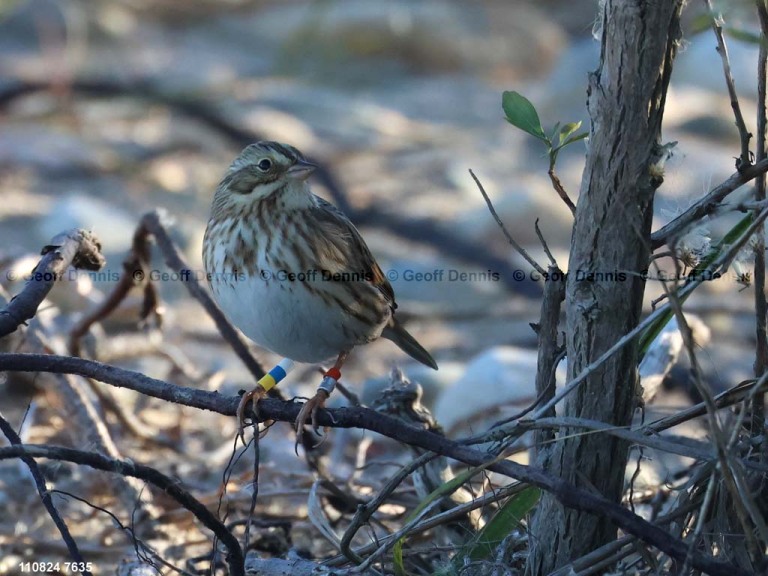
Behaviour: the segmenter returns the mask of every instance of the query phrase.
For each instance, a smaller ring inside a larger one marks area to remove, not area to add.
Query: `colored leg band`
[[[268,391],[282,381],[292,369],[294,365],[293,361],[284,358],[279,364],[270,370],[268,374],[261,378],[257,383],[266,391]]]
[[[261,378],[258,383],[265,391],[268,391],[276,385],[279,381],[270,373]]]
[[[338,368],[332,367],[325,374],[326,377],[329,377],[337,381],[340,380],[341,376],[340,370]]]
[[[326,392],[329,396],[335,388],[337,381],[337,379],[329,375],[326,375],[319,386],[317,390],[322,390]]]

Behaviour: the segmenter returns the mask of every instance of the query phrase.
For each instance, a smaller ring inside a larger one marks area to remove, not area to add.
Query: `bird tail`
[[[411,335],[393,318],[390,322],[384,329],[381,336],[390,340],[410,356],[423,364],[437,370],[438,366],[430,354],[417,342],[415,338]]]

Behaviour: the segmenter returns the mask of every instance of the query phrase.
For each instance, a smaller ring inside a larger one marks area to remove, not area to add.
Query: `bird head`
[[[271,141],[261,141],[246,147],[232,163],[217,189],[216,196],[220,201],[224,196],[228,202],[251,204],[275,196],[281,196],[283,201],[298,200],[302,196],[306,197],[310,194],[306,180],[316,167],[305,159],[299,150],[289,145]]]

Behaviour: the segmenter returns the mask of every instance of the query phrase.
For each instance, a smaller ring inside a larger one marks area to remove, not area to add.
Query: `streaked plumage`
[[[249,146],[234,160],[216,191],[204,239],[203,258],[211,289],[217,302],[233,323],[254,342],[278,354],[299,362],[317,363],[339,355],[338,367],[352,347],[383,337],[391,340],[416,360],[436,369],[436,364],[427,351],[393,317],[396,306],[393,289],[354,225],[335,207],[312,193],[306,180],[313,168],[293,146],[264,141]],[[322,275],[328,273],[344,280],[330,280]]]
[[[310,191],[306,178],[313,168],[295,148],[273,142],[260,142],[247,147],[229,168],[214,197],[212,211],[204,237],[204,260],[211,288],[219,305],[234,323],[254,342],[276,353],[300,362],[318,363],[382,336],[391,340],[420,362],[436,368],[430,355],[398,324],[393,315],[396,306],[393,290],[356,228],[339,210]],[[323,271],[364,279],[354,282],[323,280]]]

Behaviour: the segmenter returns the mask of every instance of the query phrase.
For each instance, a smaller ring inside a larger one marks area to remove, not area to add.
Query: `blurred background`
[[[399,313],[444,368],[437,374],[416,372],[440,390],[457,382],[471,358],[500,344],[532,350],[541,283],[530,279],[530,269],[506,243],[467,170],[474,169],[511,234],[540,262],[547,262],[533,228],[536,220],[561,267],[566,269],[571,217],[550,186],[543,146],[505,122],[500,104],[502,90],[516,90],[535,102],[547,131],[557,122],[586,121],[586,76],[599,62],[595,1],[503,2],[328,0],[304,1],[143,1],[31,0],[2,3],[0,14],[0,261],[7,271],[0,281],[12,293],[22,288],[18,278],[32,268],[32,256],[57,233],[76,226],[92,230],[101,241],[109,261],[103,275],[80,275],[77,282],[57,287],[51,297],[75,318],[113,286],[140,215],[160,207],[174,218],[173,234],[193,270],[201,270],[201,243],[213,190],[233,157],[251,140],[274,139],[293,144],[327,168],[331,177],[315,180],[315,190],[346,210],[359,227],[394,285],[400,304]],[[665,141],[677,141],[656,205],[658,227],[733,172],[738,142],[712,34],[696,23],[696,12],[689,9],[685,44],[676,66],[666,112]],[[716,382],[739,381],[751,372],[742,355],[751,337],[749,292],[728,279],[713,284],[691,306],[727,335],[712,353],[711,373]],[[159,287],[168,304],[165,336],[193,345],[201,340],[212,364],[238,364],[209,345],[217,338],[213,325],[177,281],[160,279]],[[753,126],[756,49],[751,43],[731,40],[731,62],[749,126]],[[348,375],[362,380],[385,373],[394,362],[410,367],[410,360],[383,341],[356,351]],[[571,197],[577,197],[586,146],[578,143],[562,152],[556,169]],[[512,371],[513,386],[501,386],[513,396],[533,382],[530,366]],[[749,28],[750,11],[728,2],[727,24]],[[728,229],[728,217],[709,223],[712,239]],[[661,289],[650,284],[649,303]],[[259,352],[266,365],[274,359]],[[168,271],[158,258],[157,271]]]
[[[540,262],[547,262],[533,228],[536,220],[561,267],[566,268],[572,216],[550,187],[544,147],[503,120],[501,91],[517,90],[535,103],[547,131],[557,122],[586,121],[586,75],[598,65],[599,47],[595,1],[505,2],[330,0],[302,1],[146,1],[31,0],[2,3],[0,11],[0,261],[9,271],[0,280],[12,294],[22,286],[17,279],[34,264],[28,259],[55,234],[75,226],[90,229],[100,238],[109,261],[103,275],[81,275],[74,286],[59,286],[52,295],[75,318],[114,284],[140,214],[162,207],[174,218],[173,234],[193,270],[201,270],[201,243],[213,190],[231,160],[250,141],[270,138],[293,144],[326,167],[331,177],[315,179],[314,190],[342,207],[358,225],[393,284],[407,325],[444,366],[439,374],[417,373],[441,390],[457,382],[470,358],[500,344],[532,349],[536,340],[528,324],[537,319],[541,283],[531,279],[530,269],[506,243],[467,170],[474,169],[511,234]],[[677,63],[666,110],[665,141],[677,141],[656,205],[658,228],[733,171],[738,142],[713,38],[692,9],[687,12],[685,42]],[[728,295],[713,302],[692,300],[692,309],[709,314],[708,323],[729,335],[713,353],[712,376],[718,382],[746,377],[750,371],[741,354],[751,337],[749,295],[730,279],[713,284],[704,292]],[[204,339],[203,355],[217,338],[212,324],[177,281],[158,281],[167,306],[166,335],[191,344]],[[748,42],[730,40],[731,63],[749,127],[754,125],[756,47]],[[387,372],[393,362],[409,366],[411,361],[386,342],[357,350],[350,366],[359,380]],[[571,197],[577,197],[586,146],[578,142],[560,154],[557,171]],[[751,12],[730,1],[725,7],[728,26],[749,29]],[[513,375],[512,396],[524,385],[527,393],[533,380],[528,368]],[[726,217],[707,226],[715,241],[731,222]],[[237,363],[216,351],[210,362]],[[661,287],[650,285],[648,301],[658,296]],[[462,273],[479,273],[468,280],[455,279]],[[158,272],[168,271],[158,258]]]
[[[504,239],[467,170],[474,170],[510,232],[539,262],[547,263],[533,226],[536,219],[561,268],[566,268],[572,216],[551,188],[543,146],[505,122],[500,102],[503,90],[517,90],[535,103],[546,131],[557,122],[585,121],[587,75],[599,61],[599,29],[595,30],[597,1],[305,0],[7,0],[0,4],[0,282],[9,295],[19,292],[40,251],[53,235],[75,226],[92,230],[101,241],[109,262],[103,276],[83,274],[56,287],[49,298],[60,313],[53,321],[64,331],[112,289],[141,214],[160,207],[174,219],[173,236],[193,270],[201,270],[201,244],[213,191],[227,166],[246,144],[262,138],[293,144],[327,169],[328,177],[314,180],[315,191],[346,209],[392,281],[408,329],[431,351],[442,369],[435,374],[421,368],[384,340],[355,351],[344,379],[368,401],[395,363],[427,387],[426,399],[450,434],[478,429],[533,399],[536,340],[528,323],[538,321],[541,284]],[[664,141],[677,141],[656,205],[656,229],[735,171],[738,142],[713,35],[696,24],[696,4],[686,16],[685,44],[676,64],[666,112]],[[704,348],[700,360],[714,387],[723,388],[751,375],[753,333],[751,292],[728,278],[707,286],[689,305],[707,324],[717,345]],[[196,384],[232,394],[252,382],[206,316],[178,281],[158,281],[167,309],[161,338],[203,375]],[[748,125],[754,131],[756,44],[730,39],[731,63]],[[571,198],[577,198],[586,147],[580,142],[561,153],[556,170]],[[126,358],[122,364],[168,380],[181,377],[165,357]],[[138,297],[103,327],[109,335],[136,332]],[[281,385],[288,395],[311,393],[318,380],[310,366]],[[749,30],[752,13],[728,2],[727,24]],[[707,224],[714,243],[732,222],[725,218]],[[234,434],[234,419],[214,425],[220,441]],[[266,352],[255,350],[268,369],[276,359]],[[676,375],[683,384],[688,380],[684,363]],[[472,280],[451,280],[461,273],[476,273]],[[662,291],[650,283],[648,302]],[[153,267],[168,272],[160,257]],[[416,276],[442,270],[443,276]]]

